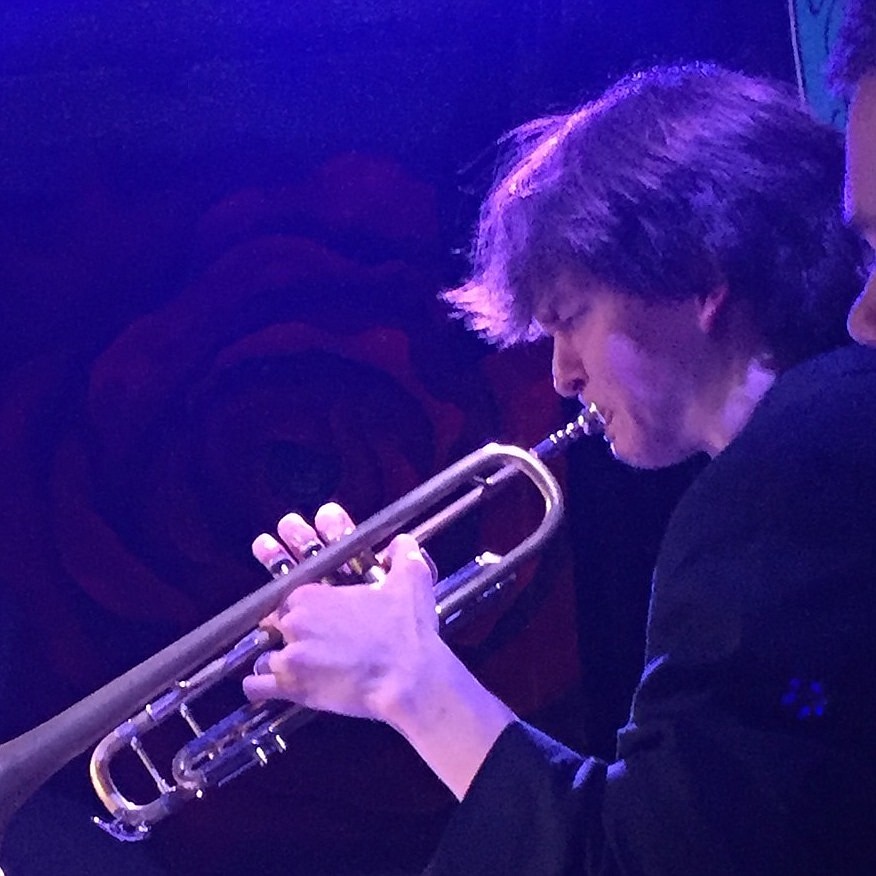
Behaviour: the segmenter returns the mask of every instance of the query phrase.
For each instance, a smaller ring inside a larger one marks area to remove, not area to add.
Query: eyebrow
[[[546,309],[539,312],[533,312],[532,318],[541,331],[549,333],[552,326],[555,326],[559,320],[558,314],[552,309]]]

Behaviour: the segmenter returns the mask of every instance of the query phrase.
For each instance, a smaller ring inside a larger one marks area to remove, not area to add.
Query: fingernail
[[[266,651],[259,655],[254,662],[253,667],[253,675],[262,675],[271,674],[271,671],[269,663],[270,659],[270,651]]]

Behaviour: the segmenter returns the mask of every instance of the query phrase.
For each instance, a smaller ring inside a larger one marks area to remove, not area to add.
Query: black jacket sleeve
[[[599,862],[603,855],[600,817],[608,766],[601,760],[579,756],[522,721],[509,726],[495,743],[449,826],[428,873],[432,876],[485,876],[489,874],[543,874],[549,876],[582,872],[582,865],[605,873]]]

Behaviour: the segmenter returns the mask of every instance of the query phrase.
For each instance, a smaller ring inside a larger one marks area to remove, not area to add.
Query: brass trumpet
[[[19,806],[64,765],[99,740],[91,758],[90,773],[96,792],[114,821],[98,823],[115,837],[127,841],[145,838],[152,826],[210,788],[220,786],[254,765],[264,764],[270,755],[287,748],[282,734],[308,720],[312,713],[299,705],[276,701],[246,705],[204,731],[193,716],[189,704],[238,667],[249,665],[260,653],[277,644],[273,633],[258,626],[297,586],[327,577],[345,565],[375,552],[399,532],[408,530],[422,543],[496,493],[512,477],[524,473],[543,496],[544,514],[538,526],[503,557],[486,554],[436,584],[436,607],[442,630],[451,627],[466,611],[499,590],[515,568],[540,549],[557,528],[564,508],[560,486],[543,463],[583,435],[600,434],[604,423],[592,404],[573,421],[528,451],[515,446],[490,444],[472,453],[360,524],[353,532],[257,590],[174,643],[40,726],[0,746],[0,833]],[[169,782],[154,765],[142,745],[144,734],[177,714],[190,726],[195,738],[176,753],[172,765],[173,782]],[[113,756],[125,747],[133,748],[156,783],[157,795],[147,803],[135,803],[122,796],[110,773]],[[189,676],[204,661],[204,655],[220,655]],[[449,499],[449,504],[433,513],[438,504]]]

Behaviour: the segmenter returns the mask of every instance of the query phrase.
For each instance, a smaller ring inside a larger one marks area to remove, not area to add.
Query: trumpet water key
[[[459,461],[357,526],[353,532],[303,561],[136,667],[38,727],[0,746],[0,831],[21,804],[66,763],[96,743],[89,767],[95,790],[113,819],[100,825],[120,840],[142,840],[153,826],[189,800],[225,783],[253,765],[264,764],[272,753],[285,751],[287,734],[311,718],[312,712],[298,705],[279,701],[245,705],[203,730],[192,711],[191,703],[231,674],[251,665],[257,656],[278,643],[275,632],[259,625],[295,588],[311,581],[329,579],[338,569],[358,565],[363,557],[375,557],[394,535],[407,530],[423,543],[500,491],[511,479],[524,474],[540,493],[544,508],[540,523],[503,556],[486,553],[436,583],[436,609],[443,632],[496,592],[520,564],[541,549],[556,529],[562,516],[563,500],[559,484],[543,463],[581,436],[602,433],[603,420],[592,405],[581,412],[575,420],[528,451],[512,445],[489,444]],[[154,764],[142,741],[146,733],[175,716],[181,717],[195,737],[174,755],[168,776]],[[129,801],[118,789],[110,768],[117,754],[128,747],[138,756],[156,786],[155,796],[145,802]],[[216,655],[204,665],[204,655]]]

